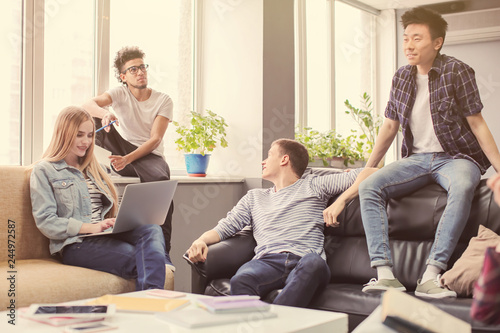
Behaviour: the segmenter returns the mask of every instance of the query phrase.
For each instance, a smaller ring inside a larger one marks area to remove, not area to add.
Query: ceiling
[[[454,1],[455,0],[441,0],[437,1],[421,0],[356,0],[356,1],[372,7],[380,10],[385,9],[391,9],[410,8],[418,6]]]

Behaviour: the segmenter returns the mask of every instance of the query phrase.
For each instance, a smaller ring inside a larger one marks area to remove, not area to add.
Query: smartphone
[[[182,292],[167,290],[155,289],[151,289],[153,290],[148,290],[146,293],[149,295],[160,297],[169,298],[176,298],[185,296],[186,294]]]
[[[102,318],[107,317],[113,315],[116,311],[116,307],[114,304],[106,305],[66,305],[44,304],[32,304],[26,313],[27,316],[38,317],[44,317],[65,316],[74,317],[97,318]]]
[[[194,262],[192,262],[189,258],[188,254],[187,252],[183,254],[183,258],[187,261],[192,264],[194,264]]]
[[[89,324],[78,324],[69,326],[64,329],[64,332],[68,333],[85,332],[97,332],[115,329],[119,326],[102,323],[91,323]]]

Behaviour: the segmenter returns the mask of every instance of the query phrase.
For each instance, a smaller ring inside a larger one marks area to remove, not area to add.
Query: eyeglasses
[[[128,70],[131,75],[136,75],[140,69],[143,73],[147,72],[149,65],[145,64],[142,64],[138,66],[132,66],[126,69],[121,73],[124,74],[125,74]]]

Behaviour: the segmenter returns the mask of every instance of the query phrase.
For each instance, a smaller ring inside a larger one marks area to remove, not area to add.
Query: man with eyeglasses
[[[110,159],[111,166],[119,175],[126,176],[139,177],[142,182],[160,181],[170,179],[170,170],[163,154],[163,137],[173,117],[173,103],[169,95],[148,88],[147,66],[144,62],[145,53],[137,47],[125,47],[118,51],[114,61],[114,67],[117,79],[123,85],[111,89],[87,102],[82,106],[96,119],[96,127],[107,126],[103,130],[96,133],[96,144],[112,152]],[[165,240],[168,263],[167,267],[175,271],[169,257],[172,224],[173,202],[162,227]],[[120,126],[121,135],[111,124],[115,120],[115,125]],[[114,113],[110,112],[107,107],[112,106]]]

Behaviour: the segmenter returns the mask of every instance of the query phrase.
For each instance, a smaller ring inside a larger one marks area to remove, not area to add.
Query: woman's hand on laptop
[[[89,234],[101,232],[111,227],[115,224],[115,218],[109,218],[100,222],[92,223],[83,223],[79,232],[79,234]]]

